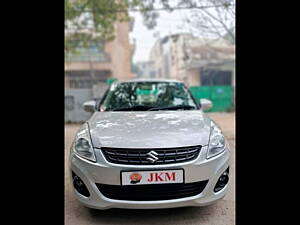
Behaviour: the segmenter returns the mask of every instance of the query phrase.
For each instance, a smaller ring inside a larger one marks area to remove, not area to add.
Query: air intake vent
[[[194,196],[200,194],[204,189],[208,182],[208,179],[203,181],[183,184],[162,184],[140,185],[132,185],[124,186],[116,185],[96,184],[99,190],[104,196],[108,198],[117,200],[146,201],[164,200],[177,199]]]

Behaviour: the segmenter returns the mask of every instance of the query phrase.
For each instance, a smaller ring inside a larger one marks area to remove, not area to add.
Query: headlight
[[[221,153],[225,150],[225,139],[220,129],[221,128],[218,128],[214,122],[211,122],[211,128],[210,139],[208,149],[207,157],[208,159],[213,157]]]
[[[82,157],[91,161],[96,162],[96,159],[90,136],[89,131],[88,125],[89,124],[85,123],[78,132],[75,139],[73,146],[73,150],[75,153],[76,154]]]

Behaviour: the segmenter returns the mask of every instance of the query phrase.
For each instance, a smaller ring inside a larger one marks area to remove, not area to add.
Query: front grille
[[[162,184],[140,185],[134,185],[122,186],[118,185],[96,184],[100,192],[106,197],[110,199],[120,200],[139,201],[147,201],[164,200],[177,199],[194,196],[200,194],[204,189],[208,182],[208,179],[203,181],[183,184]]]
[[[198,156],[202,146],[192,146],[190,147],[171,148],[151,149],[135,149],[111,148],[103,147],[101,149],[105,157],[109,162],[114,163],[120,164],[137,165],[161,164],[166,164],[184,162],[196,159]],[[154,150],[157,154],[158,160],[154,162],[148,161],[149,155],[146,154]]]

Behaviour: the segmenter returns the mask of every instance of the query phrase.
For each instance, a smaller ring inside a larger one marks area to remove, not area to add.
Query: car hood
[[[128,148],[167,148],[200,145],[207,145],[209,141],[210,129],[210,119],[200,110],[188,110],[184,111],[174,111],[124,112],[95,112],[93,116],[88,121],[91,137],[94,147],[98,148],[103,147]]]

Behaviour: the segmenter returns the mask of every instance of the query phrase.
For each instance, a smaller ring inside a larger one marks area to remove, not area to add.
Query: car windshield
[[[170,110],[186,110],[197,109],[197,105],[189,92],[183,83],[175,82],[125,82],[123,83],[117,83],[113,84],[108,92],[101,105],[100,108],[101,111],[127,111]]]

